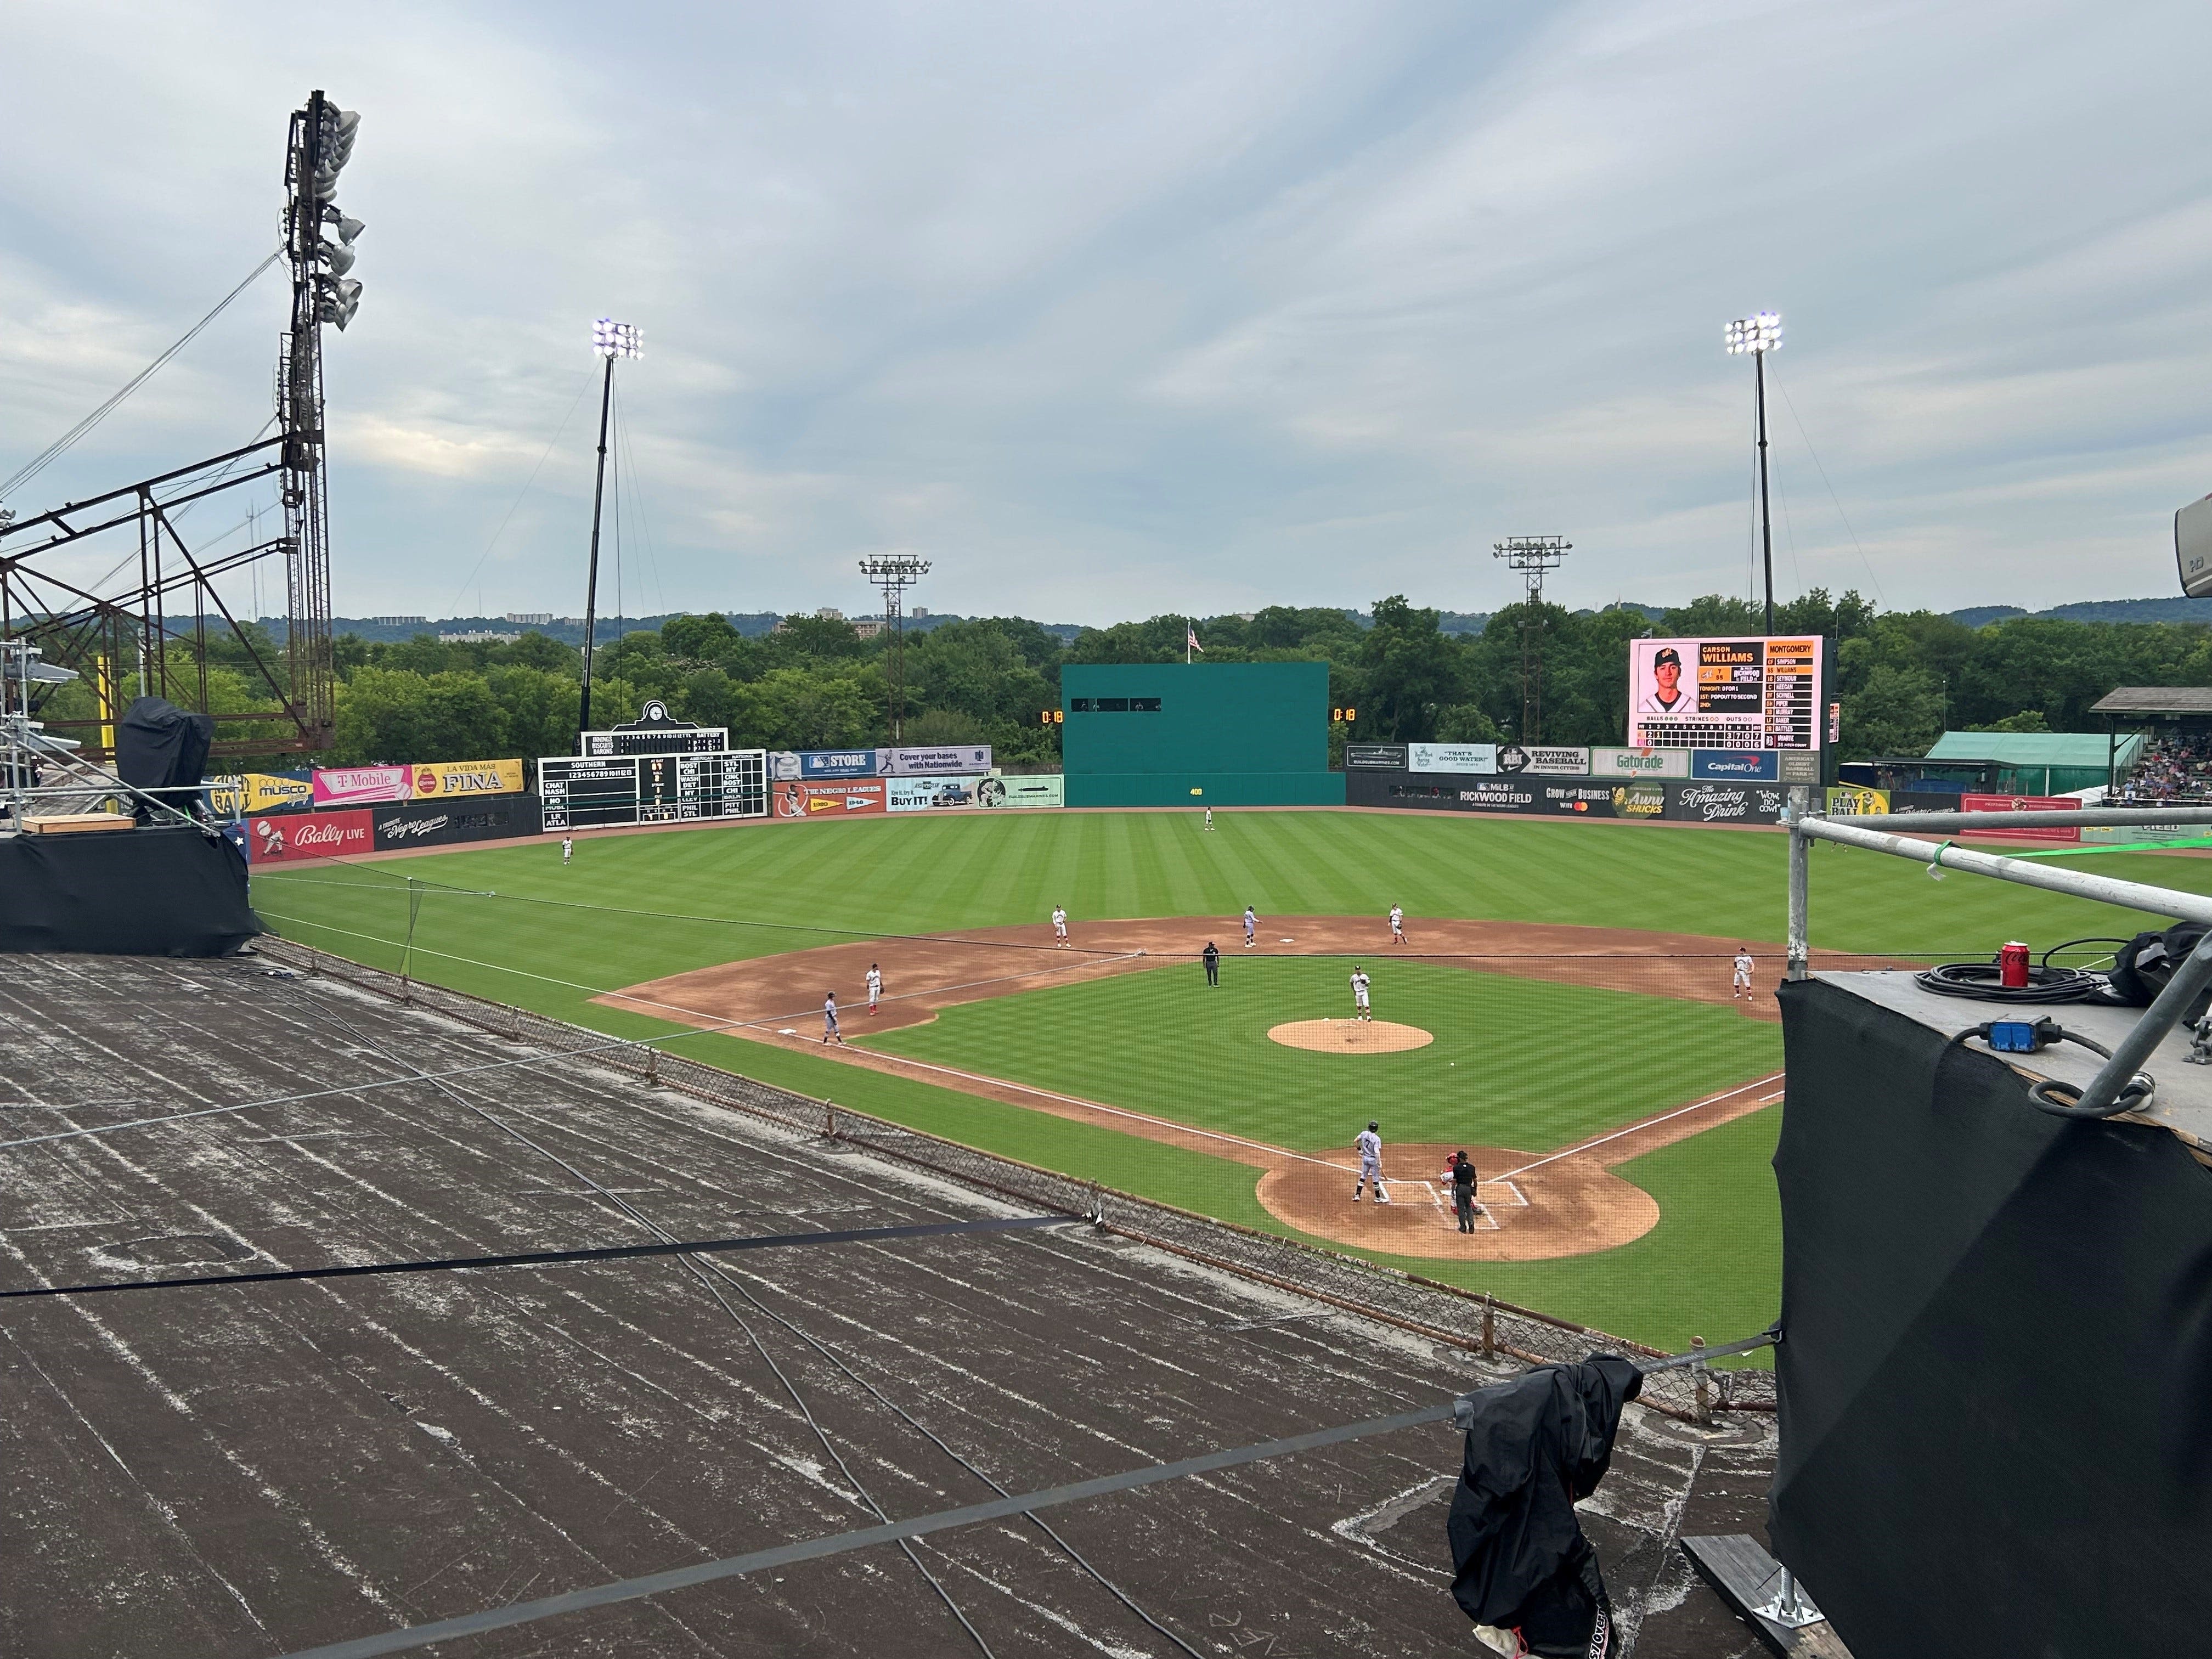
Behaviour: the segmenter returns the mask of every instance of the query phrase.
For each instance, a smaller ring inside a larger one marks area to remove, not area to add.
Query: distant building
[[[457,632],[441,632],[438,637],[441,642],[514,642],[521,637],[520,633],[486,629],[477,629]]]
[[[817,619],[842,621],[845,619],[842,611],[835,607],[818,607],[815,614]]]
[[[908,614],[916,620],[928,617],[932,614],[927,606],[917,605],[912,607]]]
[[[857,635],[863,640],[872,638],[884,632],[886,625],[884,621],[878,618],[854,620],[852,625]]]
[[[505,614],[504,619],[510,623],[524,625],[550,625],[555,620],[552,613],[526,613],[510,612]]]
[[[428,617],[422,616],[382,616],[371,617],[368,619],[373,625],[392,627],[428,625]]]

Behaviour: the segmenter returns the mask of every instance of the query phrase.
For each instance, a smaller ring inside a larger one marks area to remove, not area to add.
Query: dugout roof
[[[2201,687],[2118,687],[2091,706],[2090,713],[2117,716],[2142,715],[2188,715],[2212,718],[2212,688]]]

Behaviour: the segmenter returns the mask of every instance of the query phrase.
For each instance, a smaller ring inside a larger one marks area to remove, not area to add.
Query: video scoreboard
[[[1632,639],[1627,744],[1632,748],[1747,750],[1820,751],[1825,733],[1824,642],[1820,636],[1762,636],[1735,639]]]

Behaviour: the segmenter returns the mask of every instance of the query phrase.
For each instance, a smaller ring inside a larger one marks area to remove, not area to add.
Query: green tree
[[[1869,672],[1861,688],[1843,699],[1840,758],[1857,761],[1881,756],[1922,756],[1944,729],[1945,705],[1941,683],[1934,674],[1923,669],[1879,662]]]
[[[1441,634],[1437,611],[1412,606],[1401,594],[1376,602],[1373,625],[1360,641],[1359,734],[1392,741],[1425,741],[1433,738],[1439,712],[1462,701],[1467,681],[1465,651],[1459,639]]]

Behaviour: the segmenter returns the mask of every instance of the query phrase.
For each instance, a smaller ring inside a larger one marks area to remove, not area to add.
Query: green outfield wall
[[[1345,804],[1344,778],[1328,769],[1328,665],[1322,661],[1249,664],[1071,665],[1061,669],[1063,767],[1069,806],[1289,805]]]

